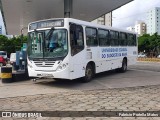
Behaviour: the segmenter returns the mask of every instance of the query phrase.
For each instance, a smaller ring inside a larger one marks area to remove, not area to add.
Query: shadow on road
[[[113,76],[115,75],[122,74],[124,73],[118,73],[114,70],[111,71],[103,72],[95,75],[95,76],[92,81],[91,81],[87,83],[85,83],[81,82],[82,78],[77,79],[73,80],[62,79],[58,79],[56,80],[52,79],[46,80],[48,79],[38,81],[34,84],[45,86],[55,87],[60,88],[71,89],[75,90],[73,89],[83,89],[98,88],[102,88],[102,85],[98,83],[97,84],[97,79],[100,82],[104,80],[105,79],[106,81],[111,79],[107,79],[107,77]],[[129,72],[129,71],[130,70],[126,71]]]

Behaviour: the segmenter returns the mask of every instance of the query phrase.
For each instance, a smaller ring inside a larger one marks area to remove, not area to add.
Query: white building
[[[146,33],[146,24],[142,21],[136,21],[134,26],[127,27],[127,30],[135,32],[139,35],[141,36],[142,35]]]
[[[131,26],[126,28],[128,29],[127,30],[135,32],[135,27]]]
[[[102,16],[97,19],[93,20],[92,22],[103,25],[112,26],[112,12],[109,13]]]
[[[135,28],[135,32],[139,35],[141,36],[142,35],[146,33],[146,27],[147,25],[142,21],[136,21]]]
[[[148,11],[147,14],[147,21],[146,19],[147,25],[147,33],[151,35],[152,35],[157,32],[160,36],[160,8],[156,7],[157,8],[154,8]]]

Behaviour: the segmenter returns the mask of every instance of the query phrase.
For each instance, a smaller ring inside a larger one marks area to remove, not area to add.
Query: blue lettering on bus
[[[116,57],[120,57],[121,55],[121,53],[110,53],[112,54],[107,54],[107,58]]]
[[[122,53],[122,56],[127,56],[127,53]]]
[[[119,48],[119,52],[123,52],[127,51],[127,48]]]
[[[109,52],[126,52],[127,50],[127,48],[103,48],[102,51],[102,53]]]
[[[102,54],[102,58],[106,58],[106,54]]]
[[[118,52],[118,48],[103,48],[102,51],[102,53],[107,52]]]
[[[127,56],[127,48],[103,48],[102,51],[102,58],[111,58],[116,57]]]

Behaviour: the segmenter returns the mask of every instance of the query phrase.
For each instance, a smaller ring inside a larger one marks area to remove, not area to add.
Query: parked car
[[[139,53],[138,56],[138,58],[146,58],[147,57],[145,53]]]
[[[157,58],[160,58],[160,55],[158,55]]]
[[[5,66],[6,65],[6,61],[1,55],[0,58],[0,67],[3,66]]]
[[[7,52],[5,51],[0,51],[0,56],[2,56],[6,61],[7,59]]]
[[[15,63],[16,61],[16,53],[11,53],[10,56],[10,64],[14,65],[12,64]]]

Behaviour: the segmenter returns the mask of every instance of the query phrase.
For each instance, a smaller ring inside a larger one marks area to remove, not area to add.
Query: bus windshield
[[[53,29],[55,30],[35,31],[29,33],[28,46],[28,57],[29,59],[40,58],[61,58],[66,56],[68,52],[67,37],[67,30],[65,29]],[[48,36],[47,38],[45,37]]]

